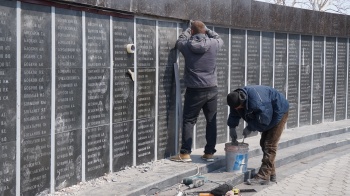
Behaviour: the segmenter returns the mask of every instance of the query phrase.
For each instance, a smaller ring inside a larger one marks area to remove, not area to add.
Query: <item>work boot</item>
[[[270,182],[274,182],[277,183],[276,174],[272,175],[270,175]]]
[[[213,154],[205,154],[201,157],[204,161],[205,160],[209,162],[213,162],[214,160]]]
[[[268,185],[270,181],[270,179],[267,180],[260,178],[257,174],[254,178],[250,179],[247,180],[246,184],[249,185]]]
[[[179,153],[179,154],[174,156],[170,158],[171,161],[182,162],[190,162],[192,161],[190,157],[190,154],[183,154]]]

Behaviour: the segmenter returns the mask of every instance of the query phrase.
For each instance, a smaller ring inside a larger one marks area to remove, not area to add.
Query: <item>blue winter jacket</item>
[[[247,128],[251,131],[256,131],[263,132],[268,130],[272,128],[279,123],[283,116],[289,109],[289,104],[285,97],[275,89],[271,87],[267,86],[257,85],[253,85],[234,90],[240,90],[244,92],[246,96],[245,108],[238,111],[234,108],[230,108],[230,112],[227,123],[230,128],[238,126],[240,118],[242,118],[248,123]]]
[[[217,33],[211,30],[207,30],[206,34],[199,34],[191,35],[191,29],[189,28],[181,33],[177,41],[176,45],[178,49],[183,55],[185,59],[184,82],[186,87],[195,88],[202,88],[213,87],[217,86],[217,73],[216,60],[217,54],[220,48],[223,44],[223,41]]]

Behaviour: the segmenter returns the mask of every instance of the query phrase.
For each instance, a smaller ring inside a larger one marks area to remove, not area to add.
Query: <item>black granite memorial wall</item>
[[[178,35],[187,28],[190,16],[203,21],[220,35],[224,43],[217,56],[218,92],[217,143],[226,143],[229,139],[226,122],[229,112],[226,102],[226,94],[245,85],[260,84],[274,87],[288,98],[290,106],[287,128],[291,128],[350,118],[349,67],[349,55],[350,17],[346,16],[291,8],[247,0],[235,0],[216,3],[205,0],[184,3],[165,0],[160,3],[156,1],[99,1],[67,0],[58,2],[45,0],[41,1],[24,0],[20,1],[0,1],[0,195],[33,195],[46,194],[129,167],[168,157],[177,153],[181,145],[182,111],[185,89],[183,81],[184,59],[175,47]],[[205,147],[205,117],[201,112],[194,130],[194,149]],[[241,119],[238,129],[238,139],[242,138],[242,131],[246,123]],[[134,52],[127,52],[126,48],[129,43],[135,46]],[[195,12],[188,14],[192,7],[196,7]],[[181,8],[186,8],[185,14]]]

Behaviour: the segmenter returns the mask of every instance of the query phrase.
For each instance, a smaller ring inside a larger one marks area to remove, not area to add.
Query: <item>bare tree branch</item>
[[[280,5],[295,7],[298,7],[312,10],[319,11],[333,12],[343,14],[350,12],[350,5],[349,0],[265,0],[265,2],[268,2]]]

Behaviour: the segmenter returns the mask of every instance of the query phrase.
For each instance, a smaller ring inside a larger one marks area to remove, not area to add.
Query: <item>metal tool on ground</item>
[[[193,176],[187,177],[182,180],[182,183],[190,187],[191,188],[196,188],[201,186],[204,185],[204,184],[207,180],[205,176],[195,175]]]

